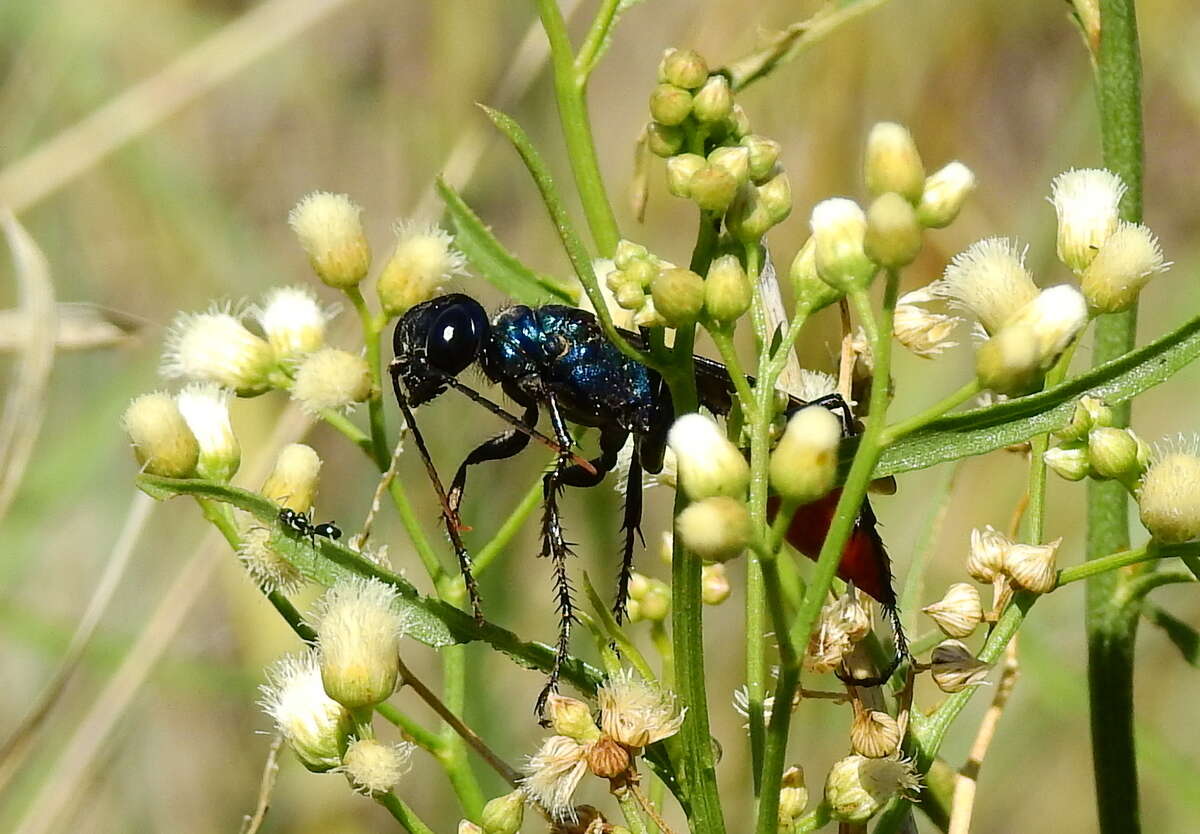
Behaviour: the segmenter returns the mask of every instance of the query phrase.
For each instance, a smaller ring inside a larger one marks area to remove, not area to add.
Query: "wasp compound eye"
[[[477,359],[488,325],[487,318],[481,306],[475,301],[464,296],[448,296],[448,300],[453,299],[432,322],[426,341],[427,360],[431,365],[450,375],[456,375]]]

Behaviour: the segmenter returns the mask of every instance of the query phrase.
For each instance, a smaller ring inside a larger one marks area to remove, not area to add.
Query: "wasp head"
[[[390,372],[407,389],[409,404],[416,406],[433,399],[445,391],[447,377],[455,377],[478,359],[490,330],[490,324],[482,305],[464,294],[450,294],[416,305],[403,315],[396,325],[393,338],[394,357]]]

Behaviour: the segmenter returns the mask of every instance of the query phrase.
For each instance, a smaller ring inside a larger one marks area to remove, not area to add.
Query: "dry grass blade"
[[[56,308],[56,329],[54,343],[57,350],[88,350],[126,345],[134,341],[142,322],[127,314],[84,303],[57,303]],[[13,352],[21,350],[30,337],[36,323],[27,311],[15,308],[0,311],[0,352]]]
[[[59,667],[31,709],[0,749],[0,792],[6,786],[29,752],[36,734],[58,701],[90,642],[98,624],[123,576],[155,502],[146,495],[138,491],[134,496],[121,532],[83,615],[60,662]]]
[[[247,815],[239,834],[256,834],[265,819],[274,790],[279,770],[278,755],[283,743],[283,736],[277,732],[273,738],[263,770],[258,798],[253,815]]]
[[[186,52],[154,76],[136,84],[0,172],[0,203],[19,213],[55,191],[129,141],[148,130],[190,102],[215,88],[266,53],[285,43],[349,2],[349,0],[267,0]]]
[[[0,218],[8,245],[12,253],[18,290],[19,308],[29,324],[21,347],[19,360],[0,421],[0,520],[4,517],[23,475],[42,423],[45,395],[54,357],[56,326],[54,291],[46,258],[31,237],[11,213],[6,211]]]

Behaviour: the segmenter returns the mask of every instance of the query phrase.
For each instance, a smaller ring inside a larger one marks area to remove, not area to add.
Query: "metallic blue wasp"
[[[515,456],[534,438],[558,451],[557,462],[543,479],[542,556],[552,559],[560,624],[554,667],[536,705],[539,713],[557,684],[561,663],[565,659],[574,611],[567,559],[571,551],[561,523],[558,500],[564,486],[595,487],[616,465],[619,451],[633,438],[623,522],[622,556],[613,611],[619,621],[625,612],[635,541],[640,534],[642,472],[661,472],[668,430],[675,414],[668,386],[656,371],[622,354],[606,337],[591,312],[563,305],[513,306],[489,318],[480,303],[463,294],[450,294],[416,305],[401,318],[394,331],[394,359],[389,367],[396,396],[440,500],[447,533],[453,543],[475,616],[480,616],[479,597],[457,515],[470,466]],[[411,410],[453,388],[508,422],[513,427],[479,445],[461,462],[447,491],[442,484]],[[891,610],[895,605],[887,559],[868,506],[846,552],[873,570],[865,590]],[[696,356],[697,384],[702,404],[716,414],[727,414],[732,405],[732,384],[724,365]],[[456,377],[474,363],[524,411],[515,415],[459,381]],[[589,462],[573,455],[568,423],[598,428],[600,454]],[[553,436],[542,435],[535,427],[543,410],[548,414]],[[846,411],[845,403],[837,396],[833,407]],[[639,334],[629,333],[627,338],[640,344]],[[795,399],[794,408],[807,404]]]

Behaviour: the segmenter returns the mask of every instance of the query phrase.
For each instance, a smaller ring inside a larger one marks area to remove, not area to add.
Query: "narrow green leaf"
[[[1124,402],[1165,381],[1200,356],[1200,318],[1195,318],[1174,331],[1135,351],[1115,359],[1052,389],[984,408],[944,417],[901,439],[884,451],[874,472],[875,477],[897,474],[999,449],[1063,427],[1069,422],[1077,399],[1087,393],[1111,404]],[[844,466],[852,459],[855,443],[846,443],[842,454]]]
[[[435,186],[445,205],[455,232],[455,243],[481,275],[508,296],[521,303],[533,306],[549,303],[565,303],[573,305],[578,302],[578,292],[547,275],[537,273],[527,267],[514,255],[505,248],[455,190],[439,176]]]
[[[1194,667],[1200,668],[1200,632],[1191,626],[1175,617],[1157,605],[1146,604],[1143,609],[1143,616],[1152,623],[1162,629],[1168,638],[1177,648],[1185,661]]]
[[[545,644],[523,641],[514,633],[486,621],[476,621],[468,614],[444,602],[424,596],[404,578],[366,559],[359,554],[328,539],[318,538],[316,548],[307,540],[288,533],[278,523],[278,507],[260,495],[225,484],[199,479],[173,479],[143,474],[137,477],[138,487],[153,495],[189,495],[225,503],[250,514],[272,532],[272,546],[308,578],[327,586],[343,576],[359,576],[378,579],[390,585],[397,591],[410,622],[408,635],[434,648],[475,641],[485,642],[507,655],[520,666],[548,673],[553,666],[554,650]],[[561,676],[584,693],[592,694],[603,678],[600,671],[576,658],[567,658]]]

